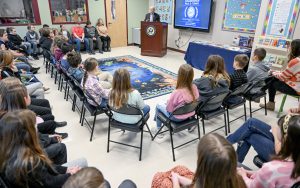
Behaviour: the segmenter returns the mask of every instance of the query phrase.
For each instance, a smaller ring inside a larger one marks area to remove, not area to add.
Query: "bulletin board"
[[[264,25],[263,34],[263,35],[283,38],[290,39],[292,38],[299,13],[299,8],[300,0],[269,0],[268,9]]]
[[[226,0],[225,10],[224,15],[222,29],[223,27],[223,30],[235,31],[240,32],[255,33],[256,28],[261,4],[261,0]]]
[[[155,0],[155,12],[160,15],[160,21],[163,22],[170,24],[172,24],[172,12],[173,0]]]

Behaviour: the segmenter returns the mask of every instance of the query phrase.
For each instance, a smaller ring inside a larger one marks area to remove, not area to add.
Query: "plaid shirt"
[[[85,85],[85,89],[89,96],[93,97],[93,98],[95,102],[92,102],[94,101],[88,98],[89,99],[87,99],[90,104],[96,106],[100,105],[102,101],[102,98],[108,99],[108,94],[109,96],[110,89],[104,89],[100,83],[98,77],[94,75],[88,74],[88,76]],[[83,87],[83,82],[81,84]],[[84,80],[83,78],[82,81]],[[97,104],[94,103],[96,102]]]
[[[243,71],[245,70],[239,69],[241,70],[236,70],[231,74],[230,75],[230,90],[234,90],[240,86],[248,82],[247,76],[245,72]]]

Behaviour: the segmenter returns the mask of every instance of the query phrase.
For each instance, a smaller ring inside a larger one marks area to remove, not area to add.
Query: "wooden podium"
[[[167,52],[167,43],[168,29],[168,25],[167,23],[157,22],[146,22],[142,21],[141,24],[141,55],[146,56],[150,56],[163,57]]]

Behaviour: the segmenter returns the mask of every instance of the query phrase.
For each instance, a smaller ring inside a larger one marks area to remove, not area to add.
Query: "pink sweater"
[[[289,188],[295,183],[300,180],[300,178],[294,179],[290,178],[292,171],[294,167],[294,162],[290,161],[282,161],[274,160],[272,161],[264,164],[262,168],[258,170],[255,174],[253,174],[250,178],[244,177],[243,178],[248,188]]]
[[[167,104],[166,108],[168,112],[172,112],[176,110],[179,107],[186,103],[189,103],[193,101],[193,97],[192,96],[189,92],[187,88],[183,88],[185,89],[177,89],[174,91],[172,93],[167,103]],[[195,113],[196,112],[193,112],[182,115],[179,115],[175,116],[175,118],[180,119],[186,119],[189,117],[193,116]],[[193,83],[192,87],[193,93],[195,97],[196,101],[199,97],[199,93],[197,87]]]

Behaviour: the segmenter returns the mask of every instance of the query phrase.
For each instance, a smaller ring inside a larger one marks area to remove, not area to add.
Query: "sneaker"
[[[61,121],[63,122],[54,122],[56,123],[56,127],[63,127],[67,125],[67,122],[65,121]]]
[[[273,102],[268,102],[266,105],[267,110],[274,111],[275,109],[275,103]],[[263,104],[259,104],[260,107],[263,108],[266,106]]]
[[[28,55],[28,60],[35,60],[33,56],[32,58],[31,54],[29,57]]]
[[[43,88],[43,89],[45,92],[49,90],[50,90],[50,88],[44,87]]]
[[[101,50],[98,51],[100,52],[98,53],[103,54],[103,51]]]
[[[54,133],[61,136],[63,140],[64,139],[68,137],[68,133]]]
[[[260,103],[260,98],[258,98],[253,101],[256,103]]]
[[[40,67],[35,67],[37,68],[33,68],[29,71],[32,72],[34,74],[38,73],[38,69],[39,71]]]

